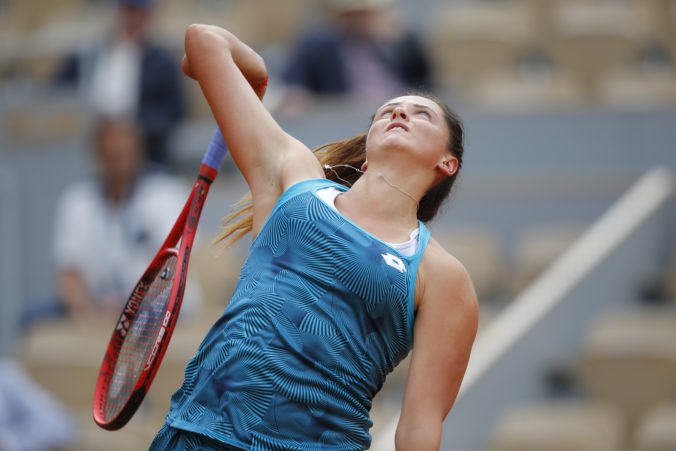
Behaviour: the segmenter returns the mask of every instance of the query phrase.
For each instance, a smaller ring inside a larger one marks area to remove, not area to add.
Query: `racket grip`
[[[219,171],[221,167],[228,149],[223,137],[219,128],[217,127],[212,137],[206,152],[203,158],[202,163],[217,171]]]

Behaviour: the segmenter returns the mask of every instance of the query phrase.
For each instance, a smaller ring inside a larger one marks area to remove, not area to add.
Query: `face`
[[[120,6],[119,15],[119,24],[122,32],[128,39],[135,40],[140,40],[144,38],[150,19],[150,10],[146,8],[127,5]]]
[[[100,131],[98,139],[98,159],[100,169],[105,179],[115,183],[119,182],[124,183],[133,179],[139,171],[142,164],[142,150],[139,132],[132,124],[128,124],[123,123],[112,123],[107,125]]]
[[[367,9],[356,9],[343,12],[340,14],[340,18],[344,27],[349,33],[351,35],[358,38],[368,40],[374,38],[375,29],[380,12],[379,10]]]
[[[376,112],[367,137],[367,160],[369,165],[381,164],[382,161],[400,159],[407,168],[419,167],[428,170],[432,170],[439,176],[451,176],[457,169],[457,161],[448,148],[449,132],[442,109],[434,100],[419,96],[401,96],[385,102]]]

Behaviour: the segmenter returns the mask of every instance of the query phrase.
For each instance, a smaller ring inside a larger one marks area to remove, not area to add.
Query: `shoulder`
[[[65,188],[61,193],[55,205],[54,216],[54,225],[57,231],[57,237],[64,234],[70,235],[79,233],[90,224],[100,219],[102,215],[104,202],[99,184],[93,179],[84,179],[72,183]]]
[[[285,187],[282,193],[277,198],[272,199],[275,207],[279,207],[289,201],[302,195],[306,195],[312,193],[317,193],[317,192],[327,188],[332,188],[337,189],[342,186],[334,182],[324,178],[306,178],[294,182]],[[317,198],[322,200],[322,195],[318,194]],[[313,196],[309,196],[310,200]]]
[[[145,189],[165,190],[166,189],[175,189],[179,187],[183,187],[184,184],[181,179],[173,175],[167,173],[161,170],[151,169],[142,173],[139,179],[139,184]]]
[[[168,199],[179,202],[186,199],[190,191],[188,185],[184,183],[179,179],[173,176],[159,172],[150,172],[141,176],[137,183],[135,197],[138,200],[147,200],[152,202],[156,202]]]
[[[100,190],[100,186],[93,177],[87,177],[73,182],[66,187],[60,195],[60,205],[87,205],[101,202],[102,198]]]
[[[434,239],[431,237],[421,263],[421,286],[420,307],[435,305],[441,308],[452,307],[455,312],[461,311],[472,317],[478,317],[478,301],[470,275],[462,262],[446,250]]]
[[[447,280],[451,278],[455,281],[471,282],[469,274],[463,264],[454,256],[442,247],[437,240],[430,236],[429,243],[425,252],[422,263],[427,276],[435,279],[441,277]]]
[[[149,64],[154,64],[171,65],[175,65],[177,60],[177,56],[169,50],[155,42],[149,41],[144,44],[142,48],[144,61]]]
[[[309,26],[301,36],[298,42],[299,47],[305,50],[313,50],[318,51],[337,46],[339,40],[339,36],[335,29],[329,24],[321,23],[316,23]]]

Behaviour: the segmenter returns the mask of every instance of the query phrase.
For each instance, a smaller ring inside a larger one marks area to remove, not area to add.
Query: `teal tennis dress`
[[[421,222],[416,253],[408,257],[362,229],[318,197],[317,191],[330,186],[345,192],[346,187],[324,179],[298,182],[281,196],[251,247],[232,299],[223,315],[212,328],[187,366],[183,386],[174,394],[165,425],[153,444],[151,449],[177,449],[180,436],[200,449],[308,450],[361,450],[370,447],[370,410],[373,398],[383,385],[386,376],[411,351],[414,314],[414,288],[418,266],[430,234]]]

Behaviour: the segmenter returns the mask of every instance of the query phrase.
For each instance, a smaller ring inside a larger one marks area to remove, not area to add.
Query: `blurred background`
[[[481,326],[461,395],[445,424],[442,449],[461,450],[672,450],[676,447],[676,232],[673,171],[676,167],[676,0],[191,0],[0,0],[0,450],[79,450],[146,449],[164,420],[171,393],[180,385],[184,365],[230,298],[248,241],[223,251],[211,245],[224,216],[247,188],[228,160],[207,201],[192,261],[186,307],[152,391],[139,412],[123,430],[113,433],[100,430],[91,419],[91,402],[96,375],[118,311],[181,208],[215,124],[196,84],[178,72],[184,32],[189,23],[212,23],[228,28],[264,56],[271,78],[265,102],[283,127],[311,147],[367,129],[371,113],[381,102],[410,88],[432,91],[460,113],[466,125],[465,163],[457,190],[431,228],[436,238],[468,267],[481,302]],[[392,375],[373,405],[373,449],[391,450],[408,365],[405,361]]]

